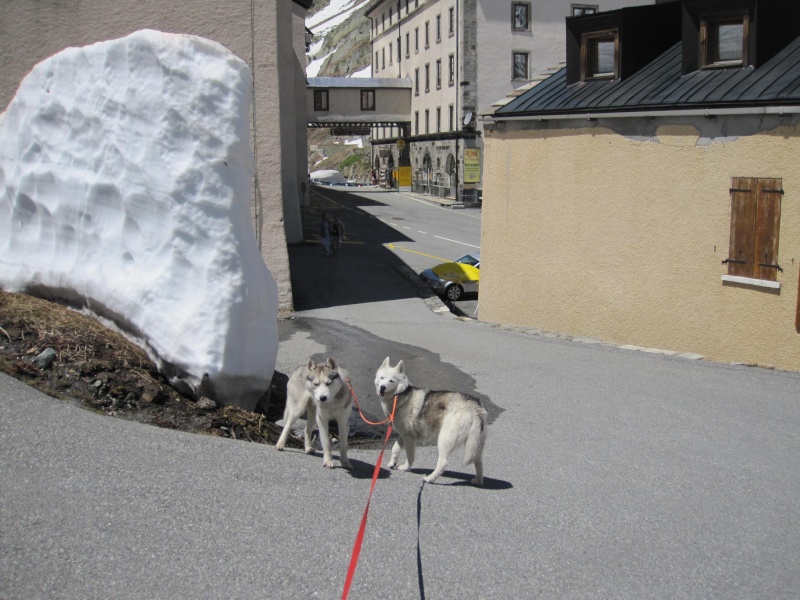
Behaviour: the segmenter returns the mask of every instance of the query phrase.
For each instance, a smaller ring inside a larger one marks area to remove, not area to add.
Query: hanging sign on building
[[[464,183],[480,183],[480,148],[464,148]]]

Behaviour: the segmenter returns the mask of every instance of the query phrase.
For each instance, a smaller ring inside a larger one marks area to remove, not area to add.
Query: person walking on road
[[[320,235],[323,246],[325,250],[326,256],[330,256],[331,252],[331,246],[330,225],[326,213],[322,213],[322,217],[320,225]]]
[[[340,221],[337,215],[334,215],[330,232],[332,240],[333,254],[334,256],[338,256],[341,243],[343,242],[345,235],[345,227],[342,221]]]

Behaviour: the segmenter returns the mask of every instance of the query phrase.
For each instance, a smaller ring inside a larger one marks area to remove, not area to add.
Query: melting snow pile
[[[6,112],[0,116],[0,287],[8,291],[21,291],[72,302],[113,323],[147,349],[169,380],[223,403],[252,409],[271,382],[277,351],[277,288],[259,253],[250,216],[250,189],[254,166],[249,140],[250,72],[246,64],[217,43],[202,38],[144,30],[122,39],[66,50],[38,64],[24,80]]]

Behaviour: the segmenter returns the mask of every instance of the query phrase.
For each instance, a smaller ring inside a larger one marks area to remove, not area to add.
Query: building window
[[[414,128],[415,132],[415,135],[419,135],[420,132],[419,127],[419,111],[415,111],[415,116],[414,114],[415,120]]]
[[[581,78],[585,80],[611,78],[618,78],[619,68],[619,33],[617,29],[583,34],[581,45]]]
[[[436,88],[441,90],[442,84],[442,66],[441,59],[437,59],[436,64]]]
[[[437,106],[436,111],[436,131],[437,133],[441,132],[441,108]]]
[[[513,80],[529,80],[529,75],[528,65],[529,61],[529,53],[525,52],[513,52]]]
[[[376,49],[375,56],[375,71],[377,72],[379,69],[379,54],[377,50]]]
[[[391,27],[393,15],[393,10],[390,6],[389,11],[389,24]]]
[[[598,5],[593,5],[571,4],[571,16],[581,16],[595,14],[598,12]]]
[[[426,62],[425,67],[425,91],[426,93],[430,91],[430,64]]]
[[[410,57],[410,33],[406,33],[406,58]]]
[[[449,112],[448,117],[449,131],[454,131],[454,107],[453,105],[449,105],[448,110]]]
[[[449,7],[449,36],[451,37],[455,35],[455,11],[454,7]]]
[[[314,111],[329,111],[329,99],[328,90],[314,90]]]
[[[419,68],[415,68],[415,73],[414,92],[417,97],[418,96],[420,92],[420,72]]]
[[[409,13],[409,0],[406,0],[405,3],[405,10],[407,16]]]
[[[783,192],[781,178],[741,178],[733,177],[731,181],[731,218],[729,256],[723,263],[728,264],[728,276],[767,281],[777,281],[777,272],[781,270],[778,264],[778,249],[781,203]]]
[[[390,42],[389,45],[389,65],[391,66],[393,63],[393,42]]]
[[[417,27],[414,32],[415,38],[415,53],[419,53],[419,28]]]
[[[425,21],[425,47],[426,49],[430,47],[430,36],[429,25],[430,25],[429,21]]]
[[[526,30],[530,29],[530,3],[512,2],[512,29],[517,30]]]
[[[437,14],[436,17],[436,42],[439,43],[441,42],[441,14]]]
[[[745,13],[736,13],[711,18],[709,17],[701,19],[700,32],[700,53],[703,67],[710,68],[737,66],[745,66],[748,60],[747,51],[749,32],[749,16]]]
[[[386,68],[385,53],[385,47],[381,49],[381,68],[384,69]]]
[[[361,111],[375,111],[375,90],[361,90],[360,94],[361,100]]]
[[[401,47],[402,47],[401,43],[401,39],[398,35],[397,42],[397,60],[399,64],[401,61]]]
[[[454,54],[450,54],[448,58],[449,67],[448,82],[449,86],[453,86],[455,81],[455,58]]]
[[[425,123],[425,133],[428,134],[429,132],[429,109],[425,109],[425,115],[424,113]]]

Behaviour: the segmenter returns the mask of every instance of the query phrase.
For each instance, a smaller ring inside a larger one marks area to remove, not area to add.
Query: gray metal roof
[[[376,78],[354,77],[311,77],[307,79],[307,84],[309,88],[358,88],[362,89],[399,88],[406,88],[411,89],[412,83],[409,78]]]
[[[700,70],[682,76],[682,47],[678,43],[634,75],[624,80],[586,81],[566,86],[566,69],[562,69],[551,77],[500,108],[494,113],[495,117],[512,116],[623,112],[790,105],[800,104],[800,36],[757,70],[752,67]]]

